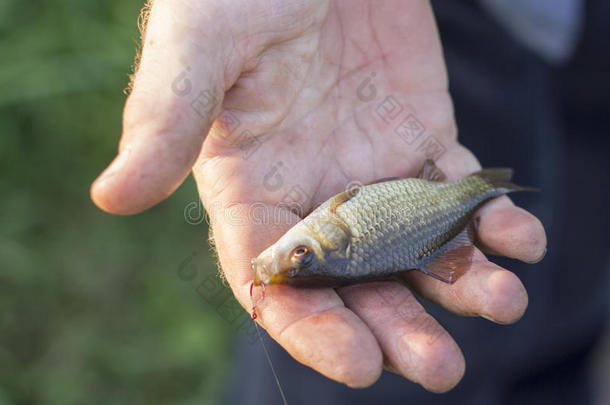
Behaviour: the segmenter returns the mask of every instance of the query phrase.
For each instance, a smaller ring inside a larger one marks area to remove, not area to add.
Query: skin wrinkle
[[[315,190],[317,190],[313,195],[310,200],[309,204],[307,211],[308,212],[312,211],[314,206],[314,201],[316,201],[320,200],[320,196],[317,194],[320,192],[323,179],[322,177],[319,177],[316,185],[314,189]],[[327,162],[327,169],[329,164]]]
[[[406,334],[409,335],[416,335],[421,334],[427,336],[426,341],[428,348],[430,348],[443,338],[448,336],[446,331],[438,326],[435,320],[422,309],[422,312],[404,320],[408,320],[411,330]],[[413,350],[399,350],[399,353],[405,353],[412,354]],[[417,362],[411,362],[403,360],[403,364],[417,364]],[[403,334],[403,338],[407,336]]]
[[[350,181],[354,180],[351,175],[348,174],[343,165],[341,160],[334,160],[334,166],[338,168],[339,173],[343,176],[343,181],[338,183],[342,187]],[[356,118],[361,110],[355,110],[352,115],[348,116],[343,122],[339,124],[339,127],[343,127],[345,124],[351,120],[355,123],[358,129],[358,123]],[[335,138],[335,133],[333,130],[332,136],[332,140],[337,149],[341,149],[337,145],[336,136]],[[372,143],[370,138],[363,129],[359,131],[366,136],[370,143]],[[375,150],[372,144],[370,149],[371,153]],[[325,197],[330,197],[329,195]],[[364,107],[361,108],[364,109]]]
[[[383,50],[383,48],[378,38],[372,18],[372,9],[369,2],[367,5],[367,17],[369,25],[371,28],[371,38],[374,44],[376,44],[378,49],[379,49],[382,65],[386,70],[389,65],[387,56]]]
[[[343,309],[354,315],[350,310],[341,303],[333,305],[310,314],[308,316],[297,319],[288,323],[278,330],[271,330],[265,326],[264,320],[266,311],[271,309],[264,306],[263,308],[257,307],[258,320],[260,325],[267,330],[274,339],[279,342],[286,342],[285,334],[290,332],[291,329],[298,328],[303,323],[311,322],[313,319],[322,318],[327,314],[334,314],[341,317],[340,313],[344,311],[335,311]],[[316,364],[322,359],[326,359],[326,355],[319,357],[317,350],[309,349],[314,351],[307,353],[298,353],[306,359],[309,364]],[[345,364],[339,363],[332,365],[331,369],[335,370],[335,374],[344,376],[353,372],[350,367],[346,369]],[[241,287],[242,291],[249,291],[250,282],[245,282]],[[348,381],[356,378],[345,378]],[[322,326],[326,325],[322,322]]]
[[[289,114],[290,108],[294,105],[297,100],[297,96],[303,89],[308,78],[310,78],[311,67],[311,63],[309,63],[306,73],[301,82],[301,85],[298,91],[295,92],[295,96],[292,100],[290,105],[284,110],[285,114],[278,119],[275,123],[268,124],[269,127],[281,125],[281,124]],[[310,114],[317,112],[315,108],[312,108],[309,112],[305,113],[301,120],[305,121]],[[322,103],[324,103],[327,96],[331,93],[333,88],[331,87],[323,98]],[[266,134],[256,135],[257,136],[263,136]],[[238,149],[238,147],[233,147],[234,150]],[[238,111],[234,109],[230,111]],[[273,134],[267,134],[271,136],[275,134]],[[321,150],[324,145],[324,143],[321,147]],[[239,82],[235,84],[239,85]],[[338,66],[340,67],[340,63]]]
[[[379,61],[371,60],[367,61],[365,60],[359,65],[349,70],[347,70],[338,76],[337,81],[337,86],[340,86],[344,82],[356,74],[360,73],[368,67],[374,64]],[[349,90],[352,90],[351,85]]]
[[[337,78],[337,83],[344,81],[348,78],[352,76],[353,74],[358,73],[368,66],[374,62],[376,62],[375,57],[367,58],[366,52],[362,49],[356,40],[352,38],[347,39],[355,46],[353,47],[360,52],[362,56],[363,62],[359,65],[354,68],[340,74]],[[344,60],[345,41],[343,41],[342,51],[339,60],[342,61]],[[383,52],[381,51],[380,44],[376,43],[377,47],[379,51],[379,54],[383,55]],[[343,24],[340,24],[342,37],[345,38],[343,30]],[[368,14],[370,19],[370,7],[371,6],[367,5]],[[382,68],[385,68],[385,62],[382,66]],[[353,59],[353,55],[351,58]]]
[[[542,255],[546,247],[546,236],[542,225],[539,220],[519,207],[515,207],[511,200],[507,197],[497,199],[482,207],[476,215],[480,217],[476,243],[487,253],[499,255],[505,255],[526,262],[534,260]],[[497,214],[494,219],[489,220],[486,214],[493,209]],[[521,217],[521,221],[514,222],[515,215],[506,214],[511,212],[517,214]],[[498,229],[492,235],[489,229]],[[484,242],[485,235],[489,235]]]
[[[243,59],[242,65],[249,65],[252,59],[258,59],[257,65],[259,65],[261,59],[265,59],[267,54],[269,58],[275,58],[272,54],[273,50],[290,45],[290,43],[296,40],[302,41],[307,31],[311,31],[318,38],[312,46],[312,48],[318,49],[319,41],[319,31],[312,30],[317,26],[321,24],[321,22],[325,20],[325,16],[319,20],[312,19],[312,22],[302,30],[294,33],[287,37],[283,37],[271,31],[258,34],[248,37],[249,42],[255,41],[252,39],[258,35],[268,34],[270,38],[280,37],[276,39],[268,41],[261,41],[266,45],[258,47],[262,50],[252,57]],[[288,103],[282,103],[282,113],[278,115],[270,121],[266,120],[265,128],[281,127],[285,120],[289,115],[299,95],[302,91],[305,85],[308,74],[311,68],[311,63],[313,56],[307,57],[296,54],[295,56],[302,59],[302,61],[306,62],[307,68],[302,78],[300,80],[300,86],[292,92],[293,96]],[[261,134],[255,134],[255,136],[262,135],[269,130],[263,130]],[[238,87],[248,88],[246,86],[239,86],[237,79]],[[240,111],[234,108],[229,111]],[[293,63],[293,65],[301,65],[298,63]],[[249,70],[255,70],[256,66]],[[277,111],[277,108],[273,109],[268,109]]]
[[[326,141],[322,143],[321,148],[325,147],[328,140],[332,138],[336,146],[337,144],[335,138],[337,130],[342,128],[352,119],[358,128],[360,123],[356,122],[356,117],[370,106],[364,105],[360,107],[360,108],[356,107],[343,119],[339,123],[338,111],[335,117],[334,121],[338,122],[330,133]],[[373,141],[363,128],[359,128],[361,133],[365,135],[369,141],[371,144]],[[347,177],[343,171],[344,177],[349,178]],[[375,148],[371,147],[371,152]]]
[[[338,82],[344,81],[348,77],[359,72],[368,66],[371,62],[364,62],[361,66],[357,68],[352,70],[345,75],[338,77]],[[332,94],[332,87],[324,98],[323,98],[321,104],[325,104],[328,95]],[[306,119],[309,114],[316,112],[316,110],[312,108],[303,118],[303,120]],[[350,117],[348,117],[342,122],[338,124],[337,123],[337,127],[341,127]],[[303,84],[306,82],[308,75],[305,76],[307,77],[303,80]],[[339,70],[340,72],[341,63],[338,63]],[[343,54],[344,46],[342,46],[342,56]],[[334,121],[338,121],[338,117],[336,117]],[[311,64],[308,70],[309,72],[311,68]],[[356,114],[358,111],[356,111],[352,114]],[[301,85],[301,90],[303,87]]]
[[[224,90],[227,91],[232,87],[232,83],[235,83],[239,76],[240,72],[247,60],[243,51],[241,52],[235,37],[236,37],[232,24],[228,23],[230,20],[227,15],[226,11],[223,7],[219,7],[221,13],[224,18],[225,24],[228,30],[228,36],[231,43],[230,47],[236,54],[236,58],[232,59],[239,61],[238,66],[234,67],[231,63],[224,63],[223,76]],[[234,69],[234,73],[228,72],[232,68]],[[227,62],[232,58],[227,58]],[[247,44],[247,41],[243,42]]]
[[[341,15],[337,10],[336,4],[333,1],[332,6],[334,10],[337,20],[340,34],[340,38],[345,38],[344,25],[342,20]],[[344,60],[345,50],[345,41],[341,41],[341,49],[337,65],[340,68],[337,70],[337,74],[336,78],[338,82],[339,81],[341,69],[342,61]]]
[[[340,76],[341,66],[342,66],[341,61],[343,60],[345,49],[345,42],[341,40],[341,43],[338,61],[336,63],[330,54],[325,54],[323,49],[320,46],[321,42],[317,43],[319,45],[317,54],[323,59],[325,60],[328,65],[337,67],[335,74],[335,78],[333,81],[334,83],[338,82]],[[324,91],[319,103],[321,105],[328,99],[332,92],[335,86],[329,86],[329,88]],[[343,25],[341,19],[341,17],[336,14],[333,14],[338,22],[338,25],[340,33],[340,37],[344,39]],[[329,7],[336,7],[333,1]],[[325,26],[321,26],[321,36]],[[326,20],[325,23],[329,23]],[[306,78],[309,79],[309,76]]]
[[[466,285],[463,283],[460,284],[456,284],[448,288],[449,293],[451,298],[448,300],[453,302],[455,308],[460,315],[467,316],[480,316],[477,312],[470,309],[471,305],[469,305],[464,300]],[[473,257],[473,261],[470,266],[467,272],[472,270],[473,265],[480,264],[484,264],[485,259],[481,259],[477,254],[476,257]],[[438,286],[438,282],[436,285]],[[468,310],[464,309],[468,308]]]
[[[280,30],[275,30],[268,24],[263,25],[265,31],[253,32],[254,27],[248,24],[249,13],[244,13],[244,17],[247,21],[242,25],[248,28],[244,30],[246,34],[243,36],[242,41],[244,44],[244,49],[242,53],[245,57],[244,60],[249,62],[250,59],[260,57],[263,53],[277,45],[302,38],[304,33],[309,30],[313,30],[318,27],[325,21],[328,14],[328,9],[325,14],[318,17],[311,16],[311,22],[303,27],[299,30],[294,30],[292,25],[288,24],[287,28]],[[282,17],[276,15],[266,17],[266,21],[277,19]],[[313,9],[308,11],[311,13],[316,13]],[[266,37],[261,40],[256,39],[259,37]],[[258,45],[253,47],[253,43]],[[319,2],[321,6],[324,3]],[[245,55],[252,55],[248,57]]]
[[[360,121],[358,111],[356,111],[352,116],[353,121],[356,126],[357,130],[365,137],[368,142],[371,154],[374,154],[375,151],[374,142],[371,135],[368,132],[361,121]],[[374,169],[371,173],[375,173]]]
[[[255,38],[259,36],[266,36],[270,38],[268,40],[260,41],[262,48],[270,48],[281,43],[290,41],[301,38],[304,33],[315,28],[320,26],[325,20],[328,13],[328,9],[325,14],[317,19],[312,15],[308,16],[311,20],[309,23],[304,25],[301,29],[297,31],[293,29],[291,24],[287,24],[287,28],[280,30],[274,30],[267,25],[264,25],[265,30],[257,33],[252,33],[248,31],[250,33],[249,38]],[[283,18],[275,14],[274,16],[269,16],[268,19]],[[314,14],[314,9],[310,11]],[[298,20],[303,21],[300,17]]]
[[[352,119],[362,134],[366,136],[371,147],[371,152],[374,152],[373,140],[363,126],[361,125],[358,117],[361,115],[364,115],[363,112],[370,107],[367,103],[358,109],[357,108],[344,120],[337,124],[336,127],[337,129],[343,127],[345,123]],[[451,140],[456,139],[457,136],[456,131],[450,131],[449,139]],[[446,148],[445,152],[451,151],[456,145],[452,142],[449,147],[450,148]],[[453,125],[452,128],[456,128]]]
[[[513,323],[521,317],[527,305],[527,294],[504,304],[503,299],[508,295],[503,291],[497,291],[497,284],[493,286],[489,285],[493,278],[499,276],[517,279],[515,275],[489,262],[483,258],[479,257],[480,252],[473,264],[476,268],[468,270],[463,280],[451,286],[447,286],[439,283],[427,284],[424,276],[416,273],[410,274],[409,283],[420,296],[426,297],[430,301],[443,306],[452,312],[462,316],[479,316],[500,324]],[[510,286],[515,284],[503,280],[503,285]],[[482,281],[484,285],[479,290],[479,285]],[[469,279],[476,276],[476,280]],[[512,291],[509,295],[514,296]],[[486,300],[485,297],[492,297]]]
[[[464,308],[468,308],[469,307],[462,297],[462,295],[458,293],[458,288],[453,288],[449,289],[450,295],[450,300],[451,302],[452,300],[455,305],[456,309]],[[469,316],[474,316],[479,315],[469,310],[468,311],[462,310],[461,312],[460,310],[460,315]]]
[[[452,355],[450,350],[434,362],[430,363],[415,361],[422,353],[413,351],[414,347],[409,346],[409,337],[427,336],[424,343],[427,351],[423,355],[436,358],[437,354],[443,354],[444,348],[439,345],[443,339],[451,339],[447,333],[424,309],[403,285],[393,282],[372,282],[364,285],[341,288],[341,296],[346,302],[348,308],[357,308],[360,301],[367,300],[371,296],[377,301],[383,302],[373,314],[365,310],[361,315],[384,349],[384,353],[391,353],[399,359],[389,360],[386,356],[386,361],[393,370],[417,382],[423,380],[416,378],[420,373],[426,376],[424,380],[435,374],[435,369],[443,366],[447,355]],[[435,384],[434,390],[444,390]],[[421,342],[419,337],[415,342]],[[419,362],[422,366],[418,367]]]
[[[334,108],[332,108],[333,117],[332,121],[336,123],[332,129],[328,133],[329,135],[321,141],[320,146],[318,153],[322,150],[327,143],[329,138],[333,136],[336,130],[340,128],[349,118],[349,115],[339,122],[339,110],[335,106],[341,103],[331,101],[331,98],[342,97],[332,93],[336,93],[339,91],[337,86],[332,86],[318,105],[325,106],[329,105]],[[303,122],[310,118],[314,113],[318,113],[318,108],[313,108],[303,116]]]
[[[342,41],[341,51],[339,61],[336,65],[338,68],[336,80],[336,84],[327,91],[325,96],[321,100],[319,104],[322,105],[327,103],[329,96],[331,96],[333,92],[339,92],[340,84],[353,75],[359,73],[367,67],[373,62],[371,61],[365,61],[359,66],[344,73],[341,72],[341,68],[343,65],[343,61],[345,49],[345,43],[346,42]],[[336,128],[341,127],[345,121],[349,120],[349,115],[341,122],[336,125]],[[343,26],[339,17],[339,25],[342,36],[343,36]],[[335,116],[334,122],[339,122],[339,117]],[[327,58],[327,62],[332,60]],[[354,114],[358,111],[354,111],[353,114]],[[333,64],[335,62],[330,62]]]
[[[323,58],[326,62],[332,66],[337,66],[337,78],[339,73],[341,65],[341,61],[344,49],[343,42],[341,48],[341,56],[338,63],[335,63],[330,56],[326,56],[320,49],[320,43],[318,40],[318,45],[316,54]],[[328,97],[332,92],[335,86],[330,86],[324,93],[317,104],[321,105],[324,104]],[[310,75],[311,71],[311,63],[304,78],[304,83],[308,83],[311,79]],[[302,121],[305,121],[308,116],[317,110],[313,108],[307,112],[303,114]],[[301,87],[301,91],[302,89],[305,87]],[[298,99],[294,101],[299,101]]]
[[[357,41],[351,38],[347,40],[349,41],[349,43],[359,52],[363,58],[363,60],[366,55],[365,51],[361,48]]]
[[[396,315],[385,321],[392,321],[398,319],[409,320],[416,319],[427,316],[427,312],[423,308],[410,293],[409,291],[397,282],[391,282],[397,286],[391,286],[397,290],[393,297],[398,297],[404,292],[408,293],[402,301],[398,303],[386,301],[387,305],[395,309],[393,313]],[[385,301],[385,294],[380,293],[380,295]],[[378,292],[384,288],[382,287],[377,287]],[[415,330],[417,333],[417,328]]]
[[[390,372],[401,376],[401,373],[397,370],[394,367],[391,363],[389,358],[384,354],[383,362],[383,366],[385,370]]]
[[[130,136],[121,138],[120,145],[126,144],[135,145],[142,136],[141,134],[147,134],[146,144],[154,142],[164,143],[166,147],[177,141],[186,142],[179,137],[176,128],[180,128],[181,123],[187,121],[188,113],[185,109],[172,115],[161,121],[151,121],[146,119],[147,113],[156,114],[164,109],[155,104],[144,112],[140,104],[138,109],[134,107],[139,101],[136,94],[133,92],[128,101],[128,108],[132,111],[126,111],[123,117],[123,126],[129,132]],[[186,140],[187,141],[194,138],[203,141],[205,134],[197,132],[191,135]],[[191,150],[178,151],[175,153],[192,154]]]
[[[282,127],[286,119],[290,114],[292,108],[295,104],[299,95],[302,91],[305,85],[308,74],[311,68],[311,61],[312,57],[307,58],[301,55],[295,55],[302,59],[307,68],[303,77],[299,78],[297,74],[293,72],[293,81],[300,83],[299,87],[293,92],[291,92],[293,95],[287,103],[282,103],[281,108],[267,108],[263,110],[259,110],[259,112],[267,113],[272,110],[279,113],[270,120],[266,119],[264,129],[258,134],[254,132],[254,136],[259,137],[268,132],[270,128],[277,127]],[[257,74],[256,69],[260,66],[256,66],[249,74],[253,76]],[[235,86],[237,86],[247,90],[247,86],[240,85],[239,79]],[[228,110],[235,112],[240,110],[233,108]],[[255,110],[250,109],[247,113],[255,113]],[[268,57],[273,59],[274,55],[269,55]],[[255,76],[252,80],[256,80]],[[286,67],[290,68],[287,64]],[[260,57],[264,58],[265,56]]]
[[[350,178],[343,167],[342,166],[338,161],[335,166],[336,166],[338,171],[343,177],[343,180],[339,182],[342,184],[343,184],[347,185],[350,180]]]
[[[223,194],[227,193],[227,190],[234,186],[225,180],[231,176],[226,177],[213,177],[214,182],[204,189],[208,192],[206,192],[205,196],[212,199],[211,201],[225,201],[225,198],[223,198]],[[201,173],[205,172],[205,166],[212,163],[216,163],[216,158],[206,158],[203,164],[199,165],[201,168]]]
[[[278,330],[273,332],[276,337],[277,335],[277,340],[279,341],[283,340],[283,336],[289,329],[294,328],[300,325],[301,323],[334,311],[335,310],[343,308],[347,309],[342,303],[341,304],[337,304],[321,310],[316,311],[312,313],[305,317],[297,319],[291,322],[289,322]],[[268,309],[264,308],[261,315]]]
[[[216,147],[212,138],[205,140],[194,174],[205,205],[230,202],[237,211],[256,200],[275,205],[290,185],[298,185],[314,199],[308,201],[311,206],[340,191],[347,178],[370,179],[408,173],[415,174],[424,156],[414,148],[407,148],[399,138],[390,136],[391,129],[358,134],[367,127],[367,115],[373,123],[370,106],[358,100],[356,90],[360,75],[376,71],[375,83],[378,93],[389,87],[398,101],[425,121],[426,129],[443,143],[446,150],[441,160],[450,177],[461,177],[478,164],[473,155],[455,142],[457,132],[453,118],[453,107],[443,79],[446,74],[429,2],[393,2],[372,10],[371,4],[349,0],[342,3],[316,3],[316,8],[309,7],[312,3],[284,2],[278,10],[289,15],[289,19],[271,18],[263,22],[278,34],[285,30],[303,31],[298,24],[299,12],[315,15],[320,22],[318,43],[313,46],[314,37],[303,37],[305,47],[312,45],[313,55],[291,108],[294,119],[282,121],[284,127],[271,129],[253,159],[243,159],[237,151]],[[337,380],[353,384],[373,382],[376,366],[363,363],[379,359],[379,370],[383,357],[405,376],[432,390],[448,389],[460,379],[464,368],[463,358],[452,338],[424,312],[416,317],[405,307],[380,309],[373,296],[360,298],[351,311],[340,309],[341,303],[333,290],[319,292],[284,288],[261,303],[261,308],[269,306],[263,320],[273,328],[277,328],[292,354],[301,358],[309,353],[320,355],[314,359],[305,359],[311,367]],[[192,66],[211,83],[238,70],[240,61],[218,60],[218,72],[203,72],[215,47],[238,47],[254,54],[261,37],[247,39],[234,29],[257,31],[255,17],[269,12],[248,3],[256,13],[246,13],[248,27],[231,20],[233,34],[224,29],[222,42],[210,37],[224,28],[213,27],[198,45],[210,48],[205,55],[186,45],[175,35],[152,35],[154,29],[161,33],[174,27],[155,21],[158,12],[152,16],[148,39],[156,42],[146,52],[145,68],[138,71],[138,99],[130,98],[134,106],[126,109],[126,115],[140,108],[147,112],[146,119],[159,126],[180,116],[176,106],[160,109],[155,115],[145,102],[159,95],[172,97],[169,84],[152,79],[167,76],[164,71],[172,61],[182,62],[181,67]],[[137,130],[154,130],[150,135],[142,134],[142,144],[150,144],[151,153],[134,150],[116,179],[93,192],[99,205],[118,195],[109,211],[128,211],[135,206],[145,208],[159,201],[154,195],[167,195],[187,168],[168,155],[161,156],[156,148],[179,147],[178,157],[199,147],[186,141],[179,145],[161,140],[152,125]],[[211,222],[222,267],[238,300],[245,308],[250,309],[248,290],[252,277],[250,259],[278,239],[291,223],[272,226],[249,223],[239,227],[222,216]],[[481,288],[478,304],[471,297],[462,296],[463,301],[439,302],[445,306],[489,305],[485,311],[504,320],[524,306],[523,285],[505,274],[491,281],[490,288],[507,296],[498,301]],[[270,170],[269,164],[284,161],[282,191],[266,190],[260,183]],[[186,116],[176,124],[200,133],[207,131],[197,117]],[[500,252],[506,254],[504,237],[492,241],[487,234],[484,239]],[[348,347],[335,347],[328,342],[319,348],[319,341],[331,342],[334,335],[343,338]],[[216,54],[245,59],[236,49],[220,49]],[[377,44],[369,37],[358,37],[358,33],[373,29],[368,24],[374,24]],[[531,228],[525,225],[513,231],[527,244],[532,242],[523,232]],[[400,285],[395,299],[400,301],[411,292]],[[471,272],[474,282],[485,283],[483,269],[479,273]],[[256,111],[260,106],[251,97],[266,97],[264,93],[246,96]],[[147,173],[146,183],[138,182],[130,173]],[[520,301],[503,313],[499,307],[504,302]],[[299,219],[291,212],[282,212],[289,222]],[[402,348],[414,351],[401,358],[396,351]],[[311,324],[324,336],[309,335]],[[226,2],[221,9],[230,14],[232,2]],[[341,330],[333,330],[329,321],[340,322]],[[424,279],[424,286],[432,288],[436,280]],[[233,12],[244,22],[243,7]],[[298,339],[298,346],[292,347],[286,339]],[[274,57],[284,58],[288,53],[275,51]],[[378,316],[384,322],[375,324],[379,309],[386,311]],[[341,146],[350,148],[350,154],[340,152]],[[493,219],[497,212],[491,209],[486,215]],[[246,211],[238,213],[240,221],[246,219]],[[403,150],[403,157],[393,154],[398,148]],[[379,346],[383,338],[385,344],[383,355]],[[289,28],[283,22],[296,20]],[[517,216],[515,221],[524,221],[527,217]],[[298,43],[280,45],[295,48]],[[376,340],[372,327],[381,339]],[[382,54],[381,43],[388,52]],[[391,339],[404,334],[404,339]]]
[[[388,304],[388,308],[395,307],[393,311],[389,315],[382,317],[376,319],[376,327],[373,327],[373,331],[380,332],[379,327],[392,322],[398,320],[403,320],[407,321],[415,319],[422,316],[422,315],[426,314],[422,307],[415,306],[413,300],[406,297],[401,303],[394,305]],[[379,291],[381,287],[377,287],[376,290]]]

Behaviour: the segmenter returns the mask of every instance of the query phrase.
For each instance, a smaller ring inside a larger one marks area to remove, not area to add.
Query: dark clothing
[[[492,259],[516,273],[526,286],[531,300],[525,316],[515,325],[500,326],[479,318],[464,318],[451,314],[439,307],[425,303],[426,308],[454,337],[463,350],[467,365],[465,377],[453,391],[441,395],[429,393],[419,386],[387,372],[374,386],[361,390],[353,390],[327,379],[295,361],[268,337],[266,342],[290,404],[467,404],[586,404],[592,402],[588,371],[589,355],[605,324],[608,299],[608,268],[610,185],[609,94],[610,53],[600,48],[610,36],[609,27],[600,16],[610,17],[608,2],[589,2],[584,37],[570,66],[557,70],[520,45],[474,3],[454,0],[433,1],[443,44],[461,142],[473,151],[484,167],[506,166],[515,168],[517,184],[539,186],[543,192],[514,195],[513,200],[540,218],[548,233],[548,254],[544,261],[533,266],[502,258]],[[229,395],[231,404],[280,404],[280,397],[259,342],[241,345],[234,392]]]

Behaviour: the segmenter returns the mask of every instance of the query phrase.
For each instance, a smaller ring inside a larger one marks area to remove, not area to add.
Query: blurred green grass
[[[114,217],[97,210],[89,200],[89,184],[114,155],[121,130],[121,110],[139,36],[136,23],[142,2],[79,0],[35,1],[1,0],[0,9],[0,404],[141,404],[210,404],[219,402],[229,373],[236,326],[220,314],[216,306],[229,295],[225,289],[210,299],[197,290],[201,280],[217,272],[215,262],[207,246],[206,225],[188,225],[183,216],[184,206],[198,198],[194,183],[190,178],[169,200],[142,214],[132,217]],[[192,280],[179,277],[180,264],[190,261],[188,268],[197,270]]]

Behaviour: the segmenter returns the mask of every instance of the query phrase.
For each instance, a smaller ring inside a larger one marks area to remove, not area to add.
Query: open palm
[[[314,207],[353,183],[364,183],[385,177],[414,175],[425,158],[434,158],[450,179],[461,177],[479,168],[476,159],[458,143],[441,47],[428,1],[331,1],[327,0],[238,2],[184,1],[179,5],[166,0],[157,0],[150,13],[141,61],[125,111],[120,155],[93,185],[93,200],[106,211],[125,214],[142,211],[172,193],[192,168],[211,222],[221,265],[237,299],[249,308],[250,261]],[[454,339],[419,305],[410,289],[396,282],[385,281],[341,288],[300,289],[273,285],[259,307],[259,322],[294,358],[329,377],[355,387],[369,385],[377,379],[383,366],[434,391],[448,390],[458,382],[464,371],[464,359]],[[422,296],[458,314],[483,316],[500,323],[517,321],[527,306],[527,293],[516,275],[491,263],[477,250],[470,271],[452,286],[416,273],[410,274],[410,287]],[[489,204],[478,213],[478,246],[485,251],[532,262],[540,258],[547,242],[540,221],[503,197]]]

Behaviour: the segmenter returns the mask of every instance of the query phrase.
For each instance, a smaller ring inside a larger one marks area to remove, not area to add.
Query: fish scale
[[[398,269],[404,270],[418,268],[424,259],[428,257],[456,235],[464,227],[464,221],[480,203],[490,197],[489,192],[495,195],[491,186],[470,177],[453,183],[440,183],[417,179],[404,179],[379,183],[363,187],[356,195],[337,209],[336,215],[347,224],[352,233],[350,259],[344,271],[348,277],[354,277],[359,275],[382,276],[394,273]],[[320,207],[323,211],[329,209]]]
[[[255,284],[327,285],[334,286],[397,275],[407,270],[416,269],[445,282],[453,283],[469,265],[472,248],[472,235],[466,229],[474,211],[487,200],[509,192],[533,189],[511,184],[512,169],[484,169],[460,180],[446,183],[446,176],[430,161],[426,161],[418,178],[383,180],[338,194],[321,205],[252,261]]]

